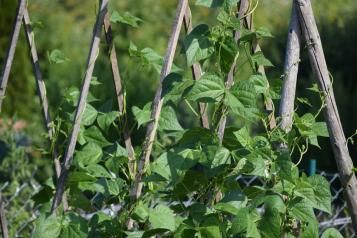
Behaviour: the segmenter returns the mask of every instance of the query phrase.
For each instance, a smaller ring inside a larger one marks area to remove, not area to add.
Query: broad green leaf
[[[196,26],[186,37],[183,42],[183,49],[186,55],[186,58],[188,66],[190,66],[200,61],[208,58],[214,52],[214,48],[212,43],[210,42],[209,37],[209,28],[206,24],[203,24]]]
[[[140,58],[143,65],[150,67],[148,68],[152,68],[159,74],[161,73],[161,69],[163,65],[164,60],[163,57],[153,50],[154,49],[149,48],[145,48],[141,50],[139,50],[131,41],[129,49],[130,56],[138,57]],[[173,65],[172,68],[172,72],[179,72],[183,70],[181,69],[175,65]]]
[[[227,149],[223,147],[219,147],[219,148],[216,153],[214,157],[212,162],[211,163],[211,168],[214,168],[224,164],[228,164],[230,156],[230,151]]]
[[[202,237],[209,238],[218,238],[222,237],[222,234],[220,228],[220,222],[217,217],[211,215],[207,217],[203,221],[200,226],[199,231]]]
[[[270,30],[264,27],[258,27],[255,31],[255,32],[257,35],[258,36],[264,38],[269,38],[273,37],[272,33],[269,31]]]
[[[305,222],[309,223],[312,222],[316,222],[316,218],[314,213],[313,208],[306,200],[299,198],[294,198],[293,200],[289,202],[288,207],[288,208],[293,216],[298,219]]]
[[[163,88],[162,95],[165,99],[165,101],[171,101],[175,103],[180,100],[183,96],[187,88],[188,88],[193,85],[194,81],[192,80],[187,80],[183,79],[181,75],[176,73],[171,73],[167,76],[166,76],[162,84]]]
[[[95,182],[87,181],[79,182],[78,185],[78,189],[80,189],[82,191],[90,191],[96,193],[100,193],[104,194],[107,190],[106,187],[105,180],[99,180]]]
[[[247,232],[249,219],[250,219],[249,212],[248,208],[244,207],[244,208],[239,209],[232,223],[231,231],[233,235],[243,235]]]
[[[87,166],[86,165],[85,169],[88,173],[89,174],[92,176],[99,178],[105,177],[106,178],[112,178],[113,176],[102,166],[98,164],[91,164]]]
[[[143,21],[139,18],[133,15],[129,12],[125,12],[124,14],[120,14],[116,11],[113,11],[110,17],[110,21],[114,23],[123,23],[129,25],[133,27],[138,27],[140,22],[142,22]]]
[[[84,238],[88,237],[88,228],[87,221],[83,218],[73,213],[68,213],[65,217],[63,221],[61,235],[62,238]]]
[[[315,202],[314,207],[321,210],[331,214],[331,202],[332,198],[331,195],[330,186],[327,180],[323,177],[319,175],[316,175],[308,177],[308,180],[312,187],[314,194]]]
[[[263,237],[272,238],[280,238],[281,236],[280,232],[281,230],[281,220],[279,212],[275,209],[274,208],[272,209],[267,209],[264,214],[262,218],[259,222],[259,226],[258,227],[260,232]]]
[[[175,110],[170,106],[164,106],[161,113],[159,121],[159,130],[170,131],[179,131],[183,130],[183,129],[178,121]]]
[[[195,221],[199,223],[203,220],[206,215],[213,214],[213,213],[212,209],[209,208],[205,205],[200,203],[196,203],[192,205],[191,205],[189,209],[190,213],[190,215],[193,219]]]
[[[234,215],[238,213],[241,208],[246,206],[247,202],[247,200],[244,194],[241,190],[237,189],[230,191],[225,194],[223,198],[219,203],[215,205],[215,209],[232,214]]]
[[[112,111],[110,112],[98,115],[97,120],[99,128],[105,132],[107,132],[108,131],[110,127],[119,116],[119,112],[117,111]]]
[[[187,98],[188,99],[193,101],[208,102],[218,102],[222,100],[224,95],[225,89],[224,83],[223,83],[222,79],[215,75],[211,74],[204,74],[201,78],[200,80],[196,81],[195,82],[193,86],[188,93]]]
[[[249,146],[251,142],[251,138],[250,133],[247,127],[245,126],[239,130],[235,132],[233,132],[234,135],[238,141],[242,146],[243,147],[247,147]]]
[[[321,238],[343,238],[343,237],[339,231],[337,229],[333,228],[329,228],[325,230],[322,235]]]
[[[148,207],[141,201],[135,206],[133,213],[131,215],[133,219],[139,222],[144,222],[148,219],[150,212]]]
[[[264,52],[258,51],[260,52],[256,52],[254,55],[253,54],[251,58],[253,62],[260,66],[274,66],[271,62],[271,61],[266,58],[263,53]]]
[[[149,221],[151,225],[154,229],[165,229],[170,231],[174,231],[175,229],[175,215],[173,211],[168,207],[163,205],[159,205],[150,211],[149,217]]]
[[[83,135],[85,140],[90,143],[91,142],[96,144],[102,147],[102,148],[108,146],[112,144],[105,138],[99,128],[95,126],[92,126],[84,131]]]
[[[91,164],[95,164],[100,161],[101,158],[103,154],[102,151],[101,147],[94,143],[90,142],[91,143],[86,144],[82,149],[75,154],[75,161],[83,166],[86,166]]]
[[[45,214],[41,214],[39,218],[37,220],[35,224],[35,228],[34,231],[32,238],[46,238],[51,237],[55,238],[59,237],[61,229],[61,219],[55,215],[52,215],[48,216]]]
[[[151,119],[151,103],[147,103],[141,110],[139,107],[134,106],[132,107],[132,111],[134,115],[136,120],[138,123],[138,128],[140,128],[140,126],[145,124],[149,122]]]

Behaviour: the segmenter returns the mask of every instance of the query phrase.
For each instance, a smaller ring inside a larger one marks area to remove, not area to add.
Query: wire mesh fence
[[[319,222],[319,231],[321,235],[327,228],[335,228],[340,231],[343,236],[348,238],[351,237],[355,237],[356,234],[354,233],[352,225],[350,216],[348,214],[348,210],[346,202],[344,198],[343,191],[339,178],[339,175],[336,173],[327,173],[323,171],[319,171],[318,173],[326,178],[330,185],[331,194],[332,198],[331,205],[332,203],[332,211],[331,215],[321,211],[316,212],[316,215]],[[246,186],[258,185],[264,183],[259,177],[255,176],[239,176],[238,179],[241,185]]]
[[[3,201],[6,212],[7,221],[10,228],[15,236],[16,237],[22,236],[27,231],[31,231],[33,228],[33,222],[39,213],[39,210],[32,198],[32,197],[41,190],[41,186],[33,180],[30,180],[20,185],[15,189],[13,194],[6,193],[6,190],[13,190],[10,183],[6,182],[0,185],[0,193],[3,194]],[[317,212],[316,214],[319,222],[320,234],[328,228],[333,227],[339,230],[344,237],[355,237],[350,216],[349,218],[346,201],[343,196],[343,189],[339,180],[339,175],[336,173],[328,173],[321,171],[317,173],[325,177],[329,181],[332,198],[332,214],[330,215],[324,212]],[[239,176],[238,179],[239,183],[244,186],[249,186],[262,184],[262,180],[256,176]],[[16,226],[16,230],[13,230],[14,226]]]

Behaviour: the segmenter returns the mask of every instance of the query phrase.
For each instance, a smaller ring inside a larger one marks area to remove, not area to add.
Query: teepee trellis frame
[[[293,0],[292,12],[288,38],[284,72],[284,83],[279,114],[282,120],[279,125],[284,131],[289,131],[292,125],[297,76],[300,58],[301,40],[305,40],[307,47],[310,61],[314,74],[325,97],[325,116],[335,157],[352,219],[353,227],[357,230],[357,180],[352,170],[353,163],[350,157],[338,112],[320,39],[313,13],[310,0]],[[52,206],[52,212],[56,211],[61,202],[64,202],[64,208],[67,209],[66,200],[64,194],[66,180],[71,163],[76,144],[82,117],[85,107],[95,63],[99,52],[99,46],[101,35],[101,29],[104,25],[106,40],[109,47],[109,56],[111,64],[118,105],[120,114],[124,116],[124,98],[116,52],[113,42],[110,23],[107,9],[109,0],[100,0],[100,7],[95,25],[86,68],[85,76],[76,110],[72,131],[61,169],[57,155],[54,153],[54,161],[58,180],[55,195]],[[160,77],[160,83],[155,95],[152,108],[152,121],[148,123],[146,136],[136,171],[135,167],[135,155],[131,141],[130,134],[125,118],[121,121],[124,139],[130,162],[129,169],[134,180],[131,195],[134,201],[140,198],[143,187],[142,179],[149,161],[157,131],[159,119],[164,100],[162,96],[162,84],[166,76],[170,73],[182,25],[184,26],[188,35],[192,29],[192,20],[188,0],[179,0],[172,30]],[[26,5],[26,0],[19,0],[16,18],[6,59],[1,78],[0,91],[0,108],[5,95],[6,88],[22,22],[24,25],[26,37],[30,51],[38,91],[45,123],[50,140],[53,134],[49,112],[45,86],[41,73],[30,20]],[[241,20],[241,25],[253,30],[252,16],[248,13],[249,7],[249,0],[240,0],[237,17]],[[209,123],[206,105],[199,103],[200,118],[202,127],[209,129]],[[266,106],[267,111],[271,113],[269,119],[270,129],[276,126],[272,101],[267,101]],[[201,66],[197,63],[192,66],[192,72],[194,80],[199,80],[202,74]],[[227,88],[232,87],[236,65],[234,62],[226,83]],[[218,134],[221,141],[223,139],[226,120],[224,115],[219,124]],[[251,49],[254,53],[261,50],[256,41]],[[236,31],[235,38],[238,43],[240,36],[240,31]],[[260,67],[257,71],[265,76],[264,68]]]

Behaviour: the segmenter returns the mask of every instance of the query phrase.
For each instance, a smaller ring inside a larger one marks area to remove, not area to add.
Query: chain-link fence
[[[316,214],[320,225],[319,227],[320,235],[325,229],[333,227],[340,231],[343,236],[347,238],[356,237],[352,226],[351,219],[348,214],[348,210],[346,202],[343,196],[343,189],[340,182],[338,173],[328,173],[321,171],[317,174],[319,174],[325,177],[328,181],[330,185],[331,192],[332,198],[332,211],[331,215],[321,211],[317,211]],[[262,184],[262,180],[256,176],[239,176],[238,180],[241,184],[246,186],[257,185]]]
[[[17,187],[12,195],[3,196],[4,205],[9,228],[11,229],[13,225],[16,225],[16,232],[12,231],[15,237],[20,236],[24,231],[33,229],[33,222],[36,218],[37,209],[31,197],[41,189],[40,185],[33,181],[29,181]],[[328,228],[333,227],[339,230],[344,237],[354,237],[355,234],[352,228],[351,219],[348,214],[347,205],[343,196],[343,190],[340,183],[338,174],[334,173],[319,172],[319,174],[325,177],[329,181],[332,197],[332,214],[330,215],[324,212],[317,211],[316,215],[320,223],[320,233],[321,233]],[[254,185],[263,184],[259,177],[253,176],[239,176],[238,181],[243,185],[249,186]],[[0,186],[0,193],[4,194],[3,192],[10,189],[11,183],[5,183]],[[12,209],[14,207],[18,208],[16,210]]]

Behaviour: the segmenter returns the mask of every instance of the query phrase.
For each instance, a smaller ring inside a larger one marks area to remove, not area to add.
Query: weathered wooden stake
[[[203,103],[198,103],[200,115],[200,119],[201,125],[203,128],[209,129],[209,120],[207,112],[207,104]],[[190,8],[188,5],[184,18],[184,23],[186,34],[189,34],[192,30],[192,17]],[[194,63],[191,68],[193,77],[194,80],[198,80],[200,79],[202,75],[202,71],[201,66],[199,63]]]
[[[354,166],[348,150],[346,139],[343,130],[334,96],[332,85],[323,50],[321,41],[315,20],[310,0],[295,0],[298,7],[298,12],[300,24],[302,28],[302,32],[306,42],[310,61],[315,77],[319,83],[320,89],[324,94],[325,98],[325,108],[324,112],[330,136],[330,139],[341,181],[345,194],[354,229],[357,233],[357,179],[352,169]]]
[[[142,178],[146,171],[146,167],[149,163],[153,145],[155,138],[158,126],[159,119],[164,100],[162,96],[162,84],[166,76],[170,73],[177,45],[181,27],[182,27],[183,20],[188,4],[188,0],[179,0],[178,7],[177,7],[175,20],[173,26],[171,35],[166,53],[160,77],[160,83],[157,89],[154,100],[152,106],[151,120],[148,125],[145,140],[143,146],[142,152],[138,166],[136,177],[134,184],[132,188],[131,195],[134,200],[138,199],[141,195],[143,187]]]
[[[116,94],[120,115],[120,119],[122,119],[121,123],[122,127],[124,140],[127,152],[128,152],[129,166],[129,171],[132,178],[135,178],[135,154],[132,143],[130,135],[130,131],[126,120],[125,109],[124,96],[121,79],[115,47],[112,36],[112,31],[110,21],[109,14],[107,13],[104,19],[104,25],[106,40],[110,50],[109,55],[112,71]]]
[[[73,124],[73,128],[69,139],[69,143],[65,154],[62,166],[61,174],[58,180],[56,188],[56,192],[52,204],[51,213],[54,213],[60,204],[64,193],[66,181],[73,157],[73,155],[77,141],[78,135],[80,130],[80,126],[84,110],[85,110],[87,97],[88,95],[90,84],[96,60],[99,53],[99,46],[101,35],[101,30],[104,20],[104,18],[107,12],[108,0],[101,0],[100,8],[97,17],[93,32],[92,40],[88,57],[86,65],[86,70],[84,80],[82,86]]]
[[[293,122],[294,106],[298,73],[300,58],[300,51],[301,47],[300,42],[301,33],[297,10],[295,2],[294,4],[293,2],[290,22],[286,49],[284,69],[282,93],[281,97],[279,115],[281,119],[280,127],[287,132],[291,130]]]
[[[13,30],[11,35],[10,46],[7,52],[6,59],[2,72],[0,87],[0,112],[1,110],[2,102],[5,96],[6,89],[8,80],[10,73],[13,60],[18,40],[21,27],[21,24],[26,6],[26,0],[20,0],[17,8],[16,19],[14,23]]]

